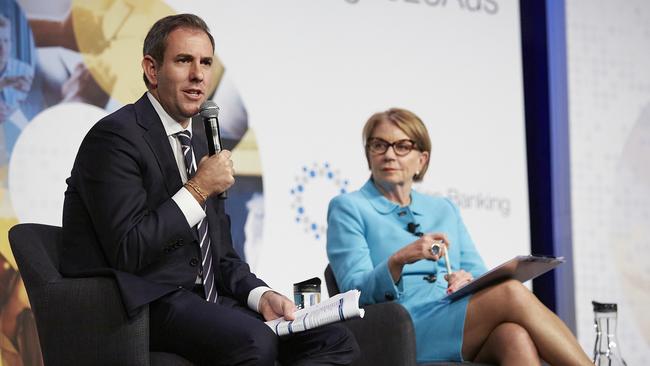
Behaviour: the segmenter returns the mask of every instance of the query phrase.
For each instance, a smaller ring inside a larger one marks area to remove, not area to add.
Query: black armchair
[[[363,306],[365,314],[364,318],[350,320],[343,323],[353,332],[361,351],[361,358],[355,362],[352,366],[390,366],[394,365],[413,366],[435,366],[460,365],[489,366],[487,365],[466,362],[462,363],[454,362],[440,362],[421,364],[416,363],[416,348],[415,333],[412,321],[409,314],[404,307],[394,302],[387,302]],[[325,268],[324,275],[329,295],[332,296],[340,292],[330,265]]]
[[[38,224],[19,224],[9,230],[9,241],[25,285],[35,318],[44,361],[45,365],[139,365],[192,366],[190,362],[174,354],[149,352],[149,316],[147,307],[132,319],[127,318],[116,283],[111,277],[63,278],[59,271],[59,249],[62,239],[62,229],[58,227]]]

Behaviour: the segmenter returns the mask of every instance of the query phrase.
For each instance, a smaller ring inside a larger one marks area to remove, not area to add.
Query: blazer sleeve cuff
[[[403,295],[403,282],[401,278],[395,283],[388,267],[388,261],[386,259],[373,269],[377,285],[375,293],[375,299],[377,302],[381,302],[397,300]]]

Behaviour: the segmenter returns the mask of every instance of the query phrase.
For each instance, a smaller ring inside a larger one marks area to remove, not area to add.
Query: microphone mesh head
[[[201,104],[200,109],[200,115],[204,118],[214,118],[218,117],[219,112],[219,108],[214,101],[208,100]]]

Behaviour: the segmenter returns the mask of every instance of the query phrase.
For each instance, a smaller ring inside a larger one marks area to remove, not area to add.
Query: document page
[[[265,322],[274,332],[280,336],[299,332],[336,322],[364,316],[364,310],[359,307],[359,302],[360,292],[357,290],[349,290],[351,291],[336,295],[316,305],[303,309],[299,310],[294,313],[296,319],[292,321],[288,321],[281,318]]]

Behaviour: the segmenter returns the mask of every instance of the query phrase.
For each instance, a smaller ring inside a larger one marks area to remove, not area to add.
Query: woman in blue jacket
[[[328,213],[327,253],[340,290],[360,289],[362,304],[396,301],[407,309],[414,321],[418,362],[449,360],[456,361],[467,360],[505,365],[540,365],[540,358],[553,365],[592,365],[567,326],[518,281],[507,281],[452,302],[444,299],[445,295],[456,290],[487,270],[464,225],[457,207],[448,199],[423,195],[411,189],[414,181],[421,181],[427,171],[432,145],[425,126],[417,116],[406,110],[395,108],[372,116],[364,127],[363,136],[371,177],[359,191],[338,196],[330,202]],[[443,255],[447,249],[453,274],[448,275]]]

